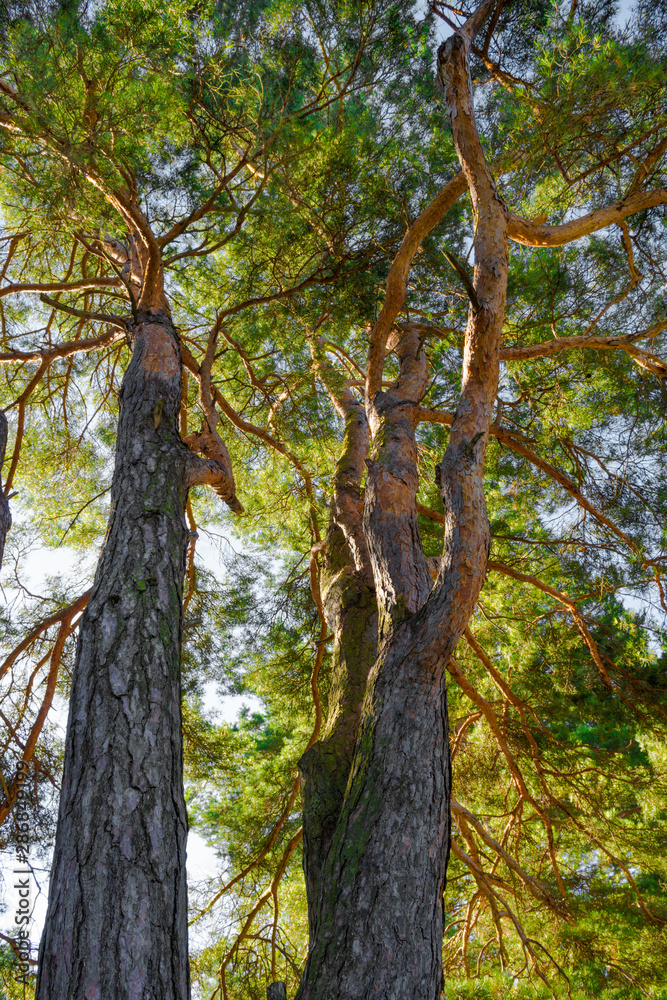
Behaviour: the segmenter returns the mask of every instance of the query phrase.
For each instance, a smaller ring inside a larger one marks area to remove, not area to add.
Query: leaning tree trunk
[[[457,151],[470,189],[475,225],[475,299],[466,330],[461,394],[445,455],[437,473],[446,519],[443,555],[433,589],[418,533],[416,506],[417,480],[415,430],[428,372],[417,332],[409,327],[393,342],[400,359],[400,376],[388,392],[381,392],[383,345],[371,345],[366,406],[374,439],[365,492],[364,533],[371,561],[379,616],[380,652],[369,676],[349,778],[331,842],[318,882],[309,955],[298,993],[299,1000],[436,1000],[442,989],[443,896],[450,835],[450,780],[445,670],[472,612],[483,581],[490,539],[482,483],[485,448],[497,390],[500,342],[507,280],[506,213],[485,162],[474,121],[467,59],[470,41],[493,5],[488,0],[456,35],[438,51],[439,65]]]
[[[181,396],[181,363],[177,336],[167,311],[142,312],[130,327],[133,353],[122,385],[110,521],[90,600],[81,622],[71,695],[61,796],[47,919],[40,950],[36,997],[45,1000],[188,1000],[189,983],[185,854],[187,823],[182,776],[180,655],[182,628],[182,591],[187,535],[184,517],[189,452],[179,439],[178,420]]]

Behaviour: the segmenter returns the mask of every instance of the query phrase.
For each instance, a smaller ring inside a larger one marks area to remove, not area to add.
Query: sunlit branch
[[[519,699],[497,669],[491,659],[484,651],[473,634],[469,626],[464,632],[465,640],[489,675],[500,692],[517,710],[521,716],[523,729],[528,739],[532,741],[532,735],[526,721],[525,714],[526,710],[530,711],[536,725],[540,730],[544,727],[539,717],[532,707]]]
[[[116,326],[110,330],[94,338],[74,340],[51,347],[46,347],[32,351],[23,351],[17,350],[9,352],[0,353],[0,363],[19,361],[49,361],[79,353],[94,351],[124,339],[124,331],[120,333]]]
[[[620,538],[636,555],[642,554],[639,546],[620,529],[601,511],[583,496],[575,483],[561,471],[540,457],[528,447],[525,438],[494,423],[489,426],[489,433],[503,444],[525,458],[564,488],[577,502],[583,508]],[[454,415],[445,411],[420,407],[420,420],[451,426]]]
[[[646,330],[636,333],[619,336],[578,336],[553,339],[544,343],[510,348],[501,348],[500,359],[506,361],[521,361],[541,357],[550,357],[565,351],[576,349],[587,349],[596,350],[619,349],[625,351],[641,366],[662,378],[667,376],[667,364],[655,355],[634,346],[634,340],[654,337],[667,328],[667,319],[662,319]]]
[[[122,285],[119,278],[99,278],[83,279],[72,282],[28,283],[13,283],[0,288],[0,299],[13,294],[59,292],[64,293],[83,290],[92,290],[110,287],[118,287]]]
[[[660,188],[653,191],[634,193],[612,204],[560,225],[534,224],[510,212],[508,219],[508,238],[527,246],[562,246],[580,238],[620,222],[630,216],[646,209],[667,203],[667,189]]]
[[[9,496],[18,464],[24,435],[26,402],[48,368],[50,359],[42,359],[35,373],[28,383],[23,391],[11,406],[5,407],[5,412],[13,406],[17,406],[17,423],[12,457],[9,470],[5,482],[4,489],[5,497]]]
[[[29,649],[32,644],[52,626],[71,619],[86,606],[90,595],[90,589],[77,598],[71,603],[43,620],[25,637],[21,641],[0,665],[0,678],[2,678],[24,652]]]
[[[645,159],[639,164],[634,177],[625,195],[626,199],[635,194],[644,182],[651,170],[658,162],[667,148],[667,135],[656,144]],[[663,119],[654,130],[665,127],[665,121]]]
[[[586,625],[584,620],[577,606],[577,601],[541,581],[536,577],[524,574],[503,563],[489,560],[487,568],[513,578],[519,581],[528,583],[554,598],[567,607],[589,650],[603,681],[609,688],[613,686],[603,662],[597,645]]]
[[[183,219],[177,223],[166,233],[157,239],[158,247],[163,248],[184,233],[190,225],[200,220],[210,213],[215,206],[216,201],[227,187],[247,164],[249,157],[245,156],[241,158],[235,167],[221,179],[211,195],[205,202]]]
[[[211,371],[214,359],[217,340],[218,323],[210,330],[205,357],[199,370],[200,404],[206,419],[206,424],[198,434],[188,435],[185,442],[192,452],[202,454],[203,458],[192,459],[188,467],[188,485],[206,484],[237,514],[243,513],[243,507],[236,496],[236,490],[231,457],[225,444],[217,430],[219,416],[213,402],[211,387]]]
[[[313,497],[312,478],[301,462],[294,453],[265,430],[243,419],[229,403],[216,386],[212,384],[211,390],[214,401],[230,422],[234,426],[245,433],[257,437],[270,447],[287,458],[303,478],[305,491],[312,503]],[[184,343],[181,347],[183,365],[200,380],[200,366]]]
[[[51,656],[50,668],[47,676],[45,694],[37,716],[31,728],[27,741],[22,749],[21,758],[26,764],[31,761],[37,741],[42,730],[53,700],[63,651],[66,640],[78,625],[78,620],[74,621],[75,617],[83,608],[88,597],[88,593],[67,608],[66,613],[62,618]],[[0,826],[11,812],[18,791],[19,785],[16,778],[9,787],[6,799],[0,806]]]
[[[548,986],[548,980],[542,971],[532,946],[535,942],[529,939],[522,925],[506,901],[494,888],[488,875],[458,844],[453,837],[451,844],[453,853],[469,868],[483,893],[489,900],[498,901],[502,904],[502,909],[510,919],[515,928],[524,948],[524,953],[529,957],[534,970],[540,979]],[[555,967],[562,972],[557,963],[552,959]]]
[[[467,182],[463,171],[459,171],[441,190],[412,224],[406,233],[392,263],[386,284],[385,299],[380,313],[371,330],[366,379],[366,396],[372,399],[380,389],[384,362],[386,341],[392,327],[404,304],[408,276],[413,259],[423,240],[440,221],[467,188]]]
[[[122,317],[109,314],[99,313],[93,313],[67,305],[49,297],[42,293],[40,296],[41,301],[55,309],[59,310],[73,316],[95,322],[104,323],[118,328],[127,334],[128,326],[127,321]]]
[[[270,887],[261,894],[247,916],[234,942],[222,961],[220,968],[221,975],[247,935],[257,914],[276,890],[292,855],[302,839],[302,831],[300,827],[287,844],[275,871]],[[212,995],[211,1000],[220,991],[216,990]]]
[[[522,868],[518,863],[487,830],[477,817],[453,798],[451,805],[452,811],[455,817],[465,818],[466,822],[473,828],[482,841],[493,850],[518,877],[536,899],[546,904],[560,916],[566,919],[570,919],[563,903],[552,896],[546,887]]]
[[[280,833],[292,812],[300,787],[300,778],[297,776],[289,792],[286,804],[282,812],[258,854],[235,876],[219,889],[207,904],[190,919],[189,924],[192,925],[208,913],[218,901],[224,895],[245,878],[251,872],[258,867],[276,843]]]
[[[369,446],[369,428],[365,408],[336,370],[326,356],[323,339],[310,334],[308,338],[314,370],[327,391],[334,407],[345,422],[345,432],[340,455],[336,465],[332,499],[336,521],[342,529],[354,560],[356,570],[360,573],[368,586],[373,586],[373,578],[368,545],[362,522],[361,484]]]
[[[542,821],[547,834],[551,864],[561,893],[564,898],[566,894],[555,851],[552,823],[548,815],[535,799],[526,784],[522,773],[501,731],[496,713],[493,707],[479,692],[463,673],[457,661],[452,657],[448,663],[447,669],[454,680],[471,702],[477,706],[484,716],[496,742],[505,759],[519,798],[530,803]]]

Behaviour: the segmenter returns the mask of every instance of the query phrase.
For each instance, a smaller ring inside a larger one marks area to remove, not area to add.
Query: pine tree
[[[658,823],[663,806],[664,667],[651,636],[655,619],[630,612],[618,595],[629,592],[664,609],[661,528],[666,500],[661,470],[664,302],[660,267],[664,214],[664,50],[659,9],[640,9],[628,29],[614,27],[612,6],[489,3],[466,18],[439,4],[421,21],[392,6],[132,4],[8,10],[1,86],[6,247],[2,286],[7,408],[13,437],[4,495],[20,480],[34,511],[48,512],[44,479],[62,468],[83,487],[78,512],[54,511],[54,521],[82,545],[95,544],[110,487],[109,522],[92,589],[38,619],[4,661],[6,675],[57,629],[41,711],[30,717],[30,683],[7,746],[31,759],[78,626],[51,889],[37,997],[189,996],[182,733],[190,783],[216,782],[223,800],[199,790],[195,812],[215,840],[221,819],[231,875],[216,895],[234,892],[238,928],[198,961],[196,975],[217,995],[259,996],[283,959],[300,997],[438,997],[447,971],[528,974],[545,984],[576,972],[585,988],[658,983],[659,930],[665,918]],[[221,518],[221,500],[259,555],[225,596],[193,563],[197,528]],[[208,723],[197,704],[197,683],[220,672],[223,656],[233,685],[253,685],[269,712],[229,730]],[[310,950],[302,971],[303,898],[294,869],[302,850]],[[181,717],[181,642],[186,629],[186,708]],[[301,566],[276,585],[275,555]],[[273,904],[271,934],[254,933],[255,919]],[[278,895],[282,883],[292,895],[280,924]],[[103,414],[92,432],[82,397]],[[442,905],[450,843],[449,918]]]

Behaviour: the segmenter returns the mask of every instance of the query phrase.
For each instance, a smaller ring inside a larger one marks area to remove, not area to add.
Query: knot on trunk
[[[208,485],[229,507],[233,512],[239,514],[243,513],[243,507],[236,496],[235,483],[230,455],[224,443],[216,431],[211,431],[209,427],[205,424],[200,433],[188,435],[183,442],[192,451],[187,470],[187,486]]]

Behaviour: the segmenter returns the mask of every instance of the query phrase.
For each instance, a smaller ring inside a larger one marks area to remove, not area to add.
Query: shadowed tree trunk
[[[449,846],[450,774],[445,669],[473,610],[484,576],[490,539],[482,486],[484,454],[497,389],[500,341],[507,279],[507,218],[484,159],[474,123],[468,66],[469,44],[493,5],[487,2],[437,53],[457,153],[471,193],[475,225],[475,308],[471,308],[466,331],[461,395],[445,455],[437,471],[446,522],[443,553],[436,582],[432,584],[418,532],[416,504],[417,479],[415,430],[429,372],[417,329],[408,326],[388,337],[371,336],[365,408],[373,440],[365,491],[362,539],[356,533],[358,552],[368,551],[379,615],[379,652],[368,678],[353,757],[344,794],[338,769],[329,763],[326,771],[336,777],[329,802],[342,801],[331,840],[319,844],[317,864],[321,877],[309,878],[310,858],[305,861],[311,910],[310,952],[298,994],[300,1000],[435,999],[442,990],[443,895]],[[399,378],[386,392],[381,391],[385,348],[395,349],[400,363]],[[305,772],[304,830],[312,823],[313,797],[308,790],[308,766]],[[326,772],[320,769],[317,802],[328,798],[322,790]],[[323,744],[315,744],[309,755],[324,754]],[[340,515],[335,484],[334,519]],[[354,534],[343,520],[340,527],[348,536]],[[333,826],[333,809],[327,815],[328,830]]]
[[[210,484],[232,509],[239,510],[227,451],[216,433],[214,414],[208,415],[208,429],[183,444],[178,428],[182,384],[180,346],[164,296],[159,251],[136,207],[131,205],[136,236],[132,254],[141,276],[138,314],[126,323],[133,354],[121,388],[110,520],[90,599],[81,621],[71,694],[61,797],[46,924],[40,948],[36,995],[39,1000],[184,1000],[190,996],[187,921],[186,854],[187,818],[183,787],[181,701],[182,589],[188,533],[184,516],[188,487],[198,482]],[[205,387],[215,344],[213,336],[202,378]]]
[[[179,343],[167,312],[143,314],[131,330],[133,356],[122,385],[110,522],[91,597],[81,623],[70,705],[64,772],[48,914],[41,947],[37,997],[41,1000],[103,1000],[128,997],[182,1000],[189,995],[185,861],[187,818],[183,791],[180,686],[181,603],[187,533],[184,518],[188,453],[178,435],[181,386]]]

